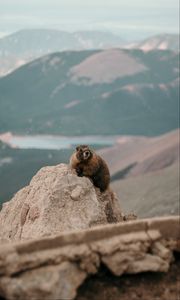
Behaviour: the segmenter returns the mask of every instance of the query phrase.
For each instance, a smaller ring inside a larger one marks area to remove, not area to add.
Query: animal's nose
[[[85,158],[88,156],[88,152],[84,152],[83,154]]]

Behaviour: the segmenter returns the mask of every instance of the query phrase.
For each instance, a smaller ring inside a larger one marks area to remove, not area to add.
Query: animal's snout
[[[85,151],[83,154],[84,158],[88,158],[89,156],[89,151]]]

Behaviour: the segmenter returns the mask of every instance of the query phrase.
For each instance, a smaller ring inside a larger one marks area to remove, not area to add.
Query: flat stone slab
[[[173,250],[180,251],[178,241],[180,240],[179,231],[179,216],[175,217],[167,217],[139,220],[107,225],[101,225],[89,229],[76,231],[38,239],[26,241],[9,243],[0,246],[0,295],[6,299],[59,299],[75,299],[78,288],[89,275],[97,273],[102,263],[115,275],[119,276],[123,274],[134,274],[147,271],[158,272],[168,272],[171,263],[173,259]]]

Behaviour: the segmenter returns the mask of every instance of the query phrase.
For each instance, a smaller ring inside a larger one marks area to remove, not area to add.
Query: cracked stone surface
[[[62,232],[82,229],[86,229],[99,224],[105,224],[120,221],[122,221],[122,217],[116,196],[110,191],[101,193],[98,188],[94,188],[92,183],[87,177],[79,177],[65,163],[60,165],[42,168],[32,179],[29,185],[18,192],[11,201],[4,203],[0,215],[0,242],[23,240],[37,238],[45,236],[56,235]]]
[[[49,300],[62,299],[73,299],[76,297],[78,288],[88,276],[98,273],[102,263],[108,268],[111,273],[117,276],[124,274],[133,274],[150,271],[153,272],[168,272],[170,265],[173,261],[173,250],[180,251],[178,240],[179,240],[179,217],[167,217],[163,218],[147,219],[116,224],[99,226],[85,230],[75,231],[70,233],[66,233],[56,236],[21,242],[8,243],[0,246],[0,295],[6,299],[45,299]]]

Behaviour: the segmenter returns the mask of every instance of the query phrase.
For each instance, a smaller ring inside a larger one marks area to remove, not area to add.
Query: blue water
[[[116,141],[116,137],[114,136],[76,136],[72,137],[58,136],[38,135],[36,136],[13,136],[9,141],[12,147],[16,147],[22,149],[52,149],[56,150],[61,149],[66,149],[71,148],[77,146],[75,145],[84,144],[101,146],[109,146],[113,145]]]

